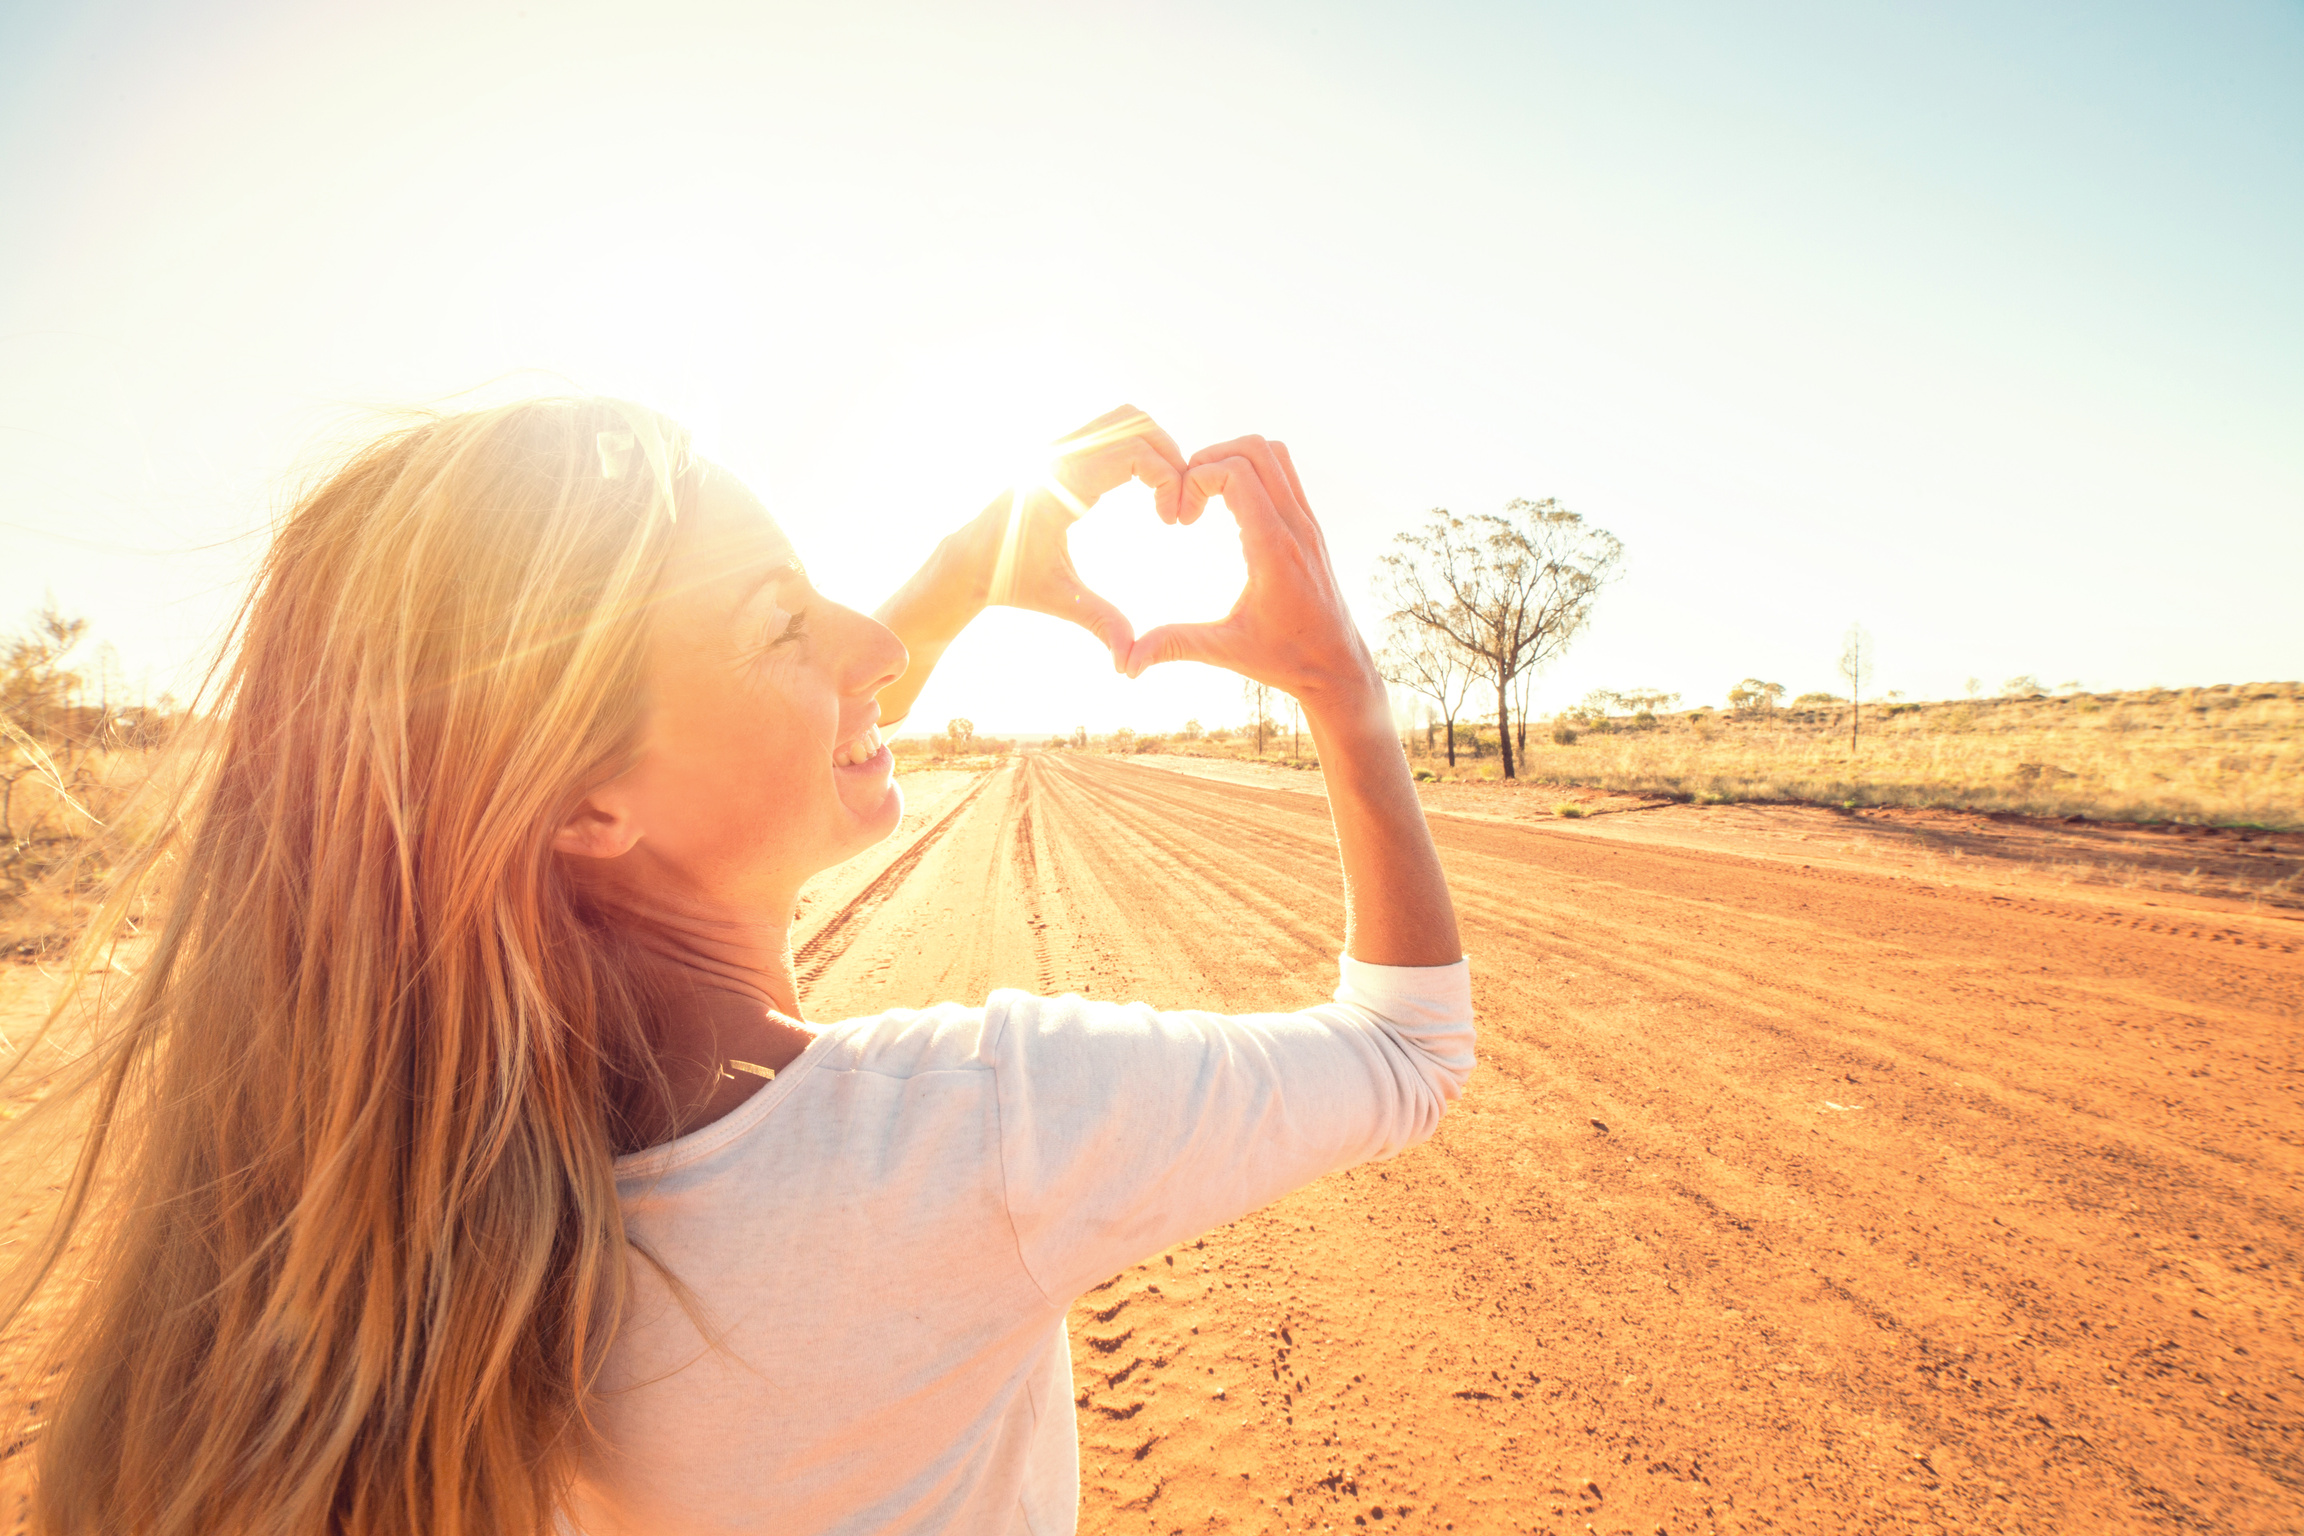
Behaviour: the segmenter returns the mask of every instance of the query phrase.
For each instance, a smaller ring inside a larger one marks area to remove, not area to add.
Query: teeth
[[[879,752],[881,745],[881,737],[876,724],[837,747],[834,754],[836,764],[843,766],[854,766],[867,761]]]

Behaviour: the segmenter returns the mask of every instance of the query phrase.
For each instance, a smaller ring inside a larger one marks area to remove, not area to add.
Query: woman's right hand
[[[1282,689],[1311,709],[1360,706],[1385,700],[1384,684],[1339,592],[1322,531],[1308,504],[1285,444],[1249,436],[1199,450],[1186,464],[1178,519],[1195,522],[1211,498],[1221,498],[1238,525],[1248,575],[1240,596],[1222,621],[1158,626],[1135,640],[1125,667],[1132,678],[1162,661],[1202,661]]]
[[[1211,497],[1222,497],[1239,526],[1249,576],[1240,597],[1224,620],[1159,627],[1139,638],[1129,652],[1131,676],[1160,661],[1206,661],[1283,689],[1303,703],[1318,754],[1344,872],[1347,954],[1374,965],[1440,967],[1459,961],[1463,952],[1447,885],[1395,727],[1385,687],[1338,591],[1324,539],[1284,445],[1248,436],[1200,451],[1186,466],[1179,520],[1193,522]]]

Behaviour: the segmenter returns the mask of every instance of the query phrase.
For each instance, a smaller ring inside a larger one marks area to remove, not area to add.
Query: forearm
[[[1304,701],[1323,769],[1343,868],[1347,953],[1370,964],[1422,967],[1454,964],[1463,953],[1451,896],[1381,686],[1374,684]]]
[[[997,527],[1004,522],[1007,498],[1004,494],[968,523],[940,542],[927,561],[875,611],[873,616],[895,633],[908,652],[907,670],[878,695],[883,729],[905,719],[946,649],[986,606],[991,576],[991,557],[997,550]]]

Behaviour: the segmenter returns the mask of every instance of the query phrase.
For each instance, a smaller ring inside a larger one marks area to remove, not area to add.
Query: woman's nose
[[[843,693],[875,695],[902,675],[909,663],[909,652],[891,629],[870,616],[845,608],[841,610],[846,631],[843,636],[841,678]]]

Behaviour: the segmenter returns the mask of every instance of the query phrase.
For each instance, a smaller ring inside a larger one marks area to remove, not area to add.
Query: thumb
[[[1184,623],[1159,626],[1135,640],[1127,656],[1125,671],[1133,680],[1152,666],[1167,662],[1192,660],[1221,666],[1219,625],[1209,623]]]
[[[1133,623],[1115,606],[1095,592],[1083,586],[1075,586],[1070,619],[1097,636],[1111,653],[1116,670],[1123,670],[1130,656],[1134,641]]]

